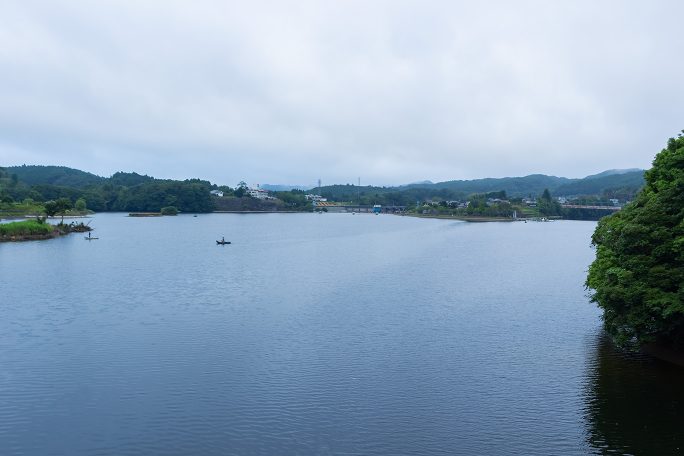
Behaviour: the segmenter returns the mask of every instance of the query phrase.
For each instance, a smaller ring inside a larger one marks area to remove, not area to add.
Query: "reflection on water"
[[[595,335],[600,329],[599,310],[587,301],[583,283],[593,253],[588,244],[595,223],[585,222],[475,224],[404,217],[299,214],[213,215],[134,219],[117,214],[99,214],[93,221],[99,241],[86,243],[81,236],[65,236],[46,243],[0,244],[0,456],[185,455],[489,455],[584,455],[592,453],[668,454],[678,447],[681,371],[644,358],[621,356]],[[224,248],[214,244],[223,235],[234,243]]]
[[[600,334],[595,341],[595,355],[589,367],[585,397],[586,402],[587,440],[597,454],[664,455],[684,452],[684,433],[683,429],[684,409],[684,369],[641,354],[626,353],[616,349],[605,334]]]

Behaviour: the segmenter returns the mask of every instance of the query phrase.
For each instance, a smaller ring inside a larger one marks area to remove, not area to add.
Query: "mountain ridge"
[[[453,192],[463,194],[497,192],[502,190],[512,197],[538,196],[547,188],[554,196],[568,196],[586,194],[599,194],[609,190],[626,189],[630,192],[634,192],[643,185],[643,176],[644,170],[632,168],[630,169],[612,169],[581,178],[570,178],[538,174],[533,174],[519,177],[485,178],[466,180],[454,180],[433,183],[426,181],[403,185],[386,187],[374,186],[363,186],[364,191],[387,192],[399,192],[411,190],[420,193]],[[81,189],[106,182],[110,182],[126,186],[135,186],[146,182],[167,180],[134,173],[118,172],[109,177],[98,176],[89,172],[63,166],[41,165],[22,165],[6,167],[8,173],[17,175],[20,180],[28,185],[49,185]],[[263,184],[262,188],[272,191],[281,191],[295,188],[309,191],[312,187],[271,184]],[[349,185],[333,185],[321,187],[320,192],[331,191],[335,189],[349,191]]]

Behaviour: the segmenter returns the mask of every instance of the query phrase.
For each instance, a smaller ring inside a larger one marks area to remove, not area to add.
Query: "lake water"
[[[588,300],[582,283],[594,254],[589,245],[594,222],[476,224],[406,217],[340,214],[219,214],[154,218],[129,218],[122,214],[100,214],[90,221],[99,240],[87,242],[80,233],[44,242],[0,244],[0,455],[487,455],[677,454],[684,444],[684,370],[641,356],[617,353],[602,334],[599,311]],[[222,235],[233,245],[216,246]]]

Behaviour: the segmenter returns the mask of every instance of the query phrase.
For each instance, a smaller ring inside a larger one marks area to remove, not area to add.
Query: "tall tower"
[[[358,177],[358,186],[357,190],[358,194],[358,205],[361,206],[360,193],[360,177]]]

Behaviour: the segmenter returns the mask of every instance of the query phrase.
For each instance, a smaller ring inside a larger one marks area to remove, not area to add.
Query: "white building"
[[[305,197],[305,199],[309,201],[320,202],[327,202],[327,199],[322,197],[321,195],[311,194],[306,194]]]
[[[218,190],[211,190],[210,193],[213,196],[219,197],[223,197],[224,195],[222,191]]]
[[[257,187],[258,188],[251,188],[247,189],[247,194],[251,197],[259,199],[268,199],[272,198],[268,195],[268,191],[261,189]]]

